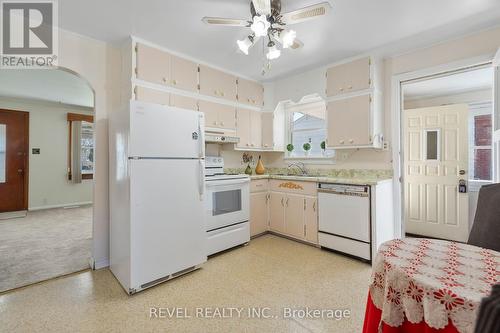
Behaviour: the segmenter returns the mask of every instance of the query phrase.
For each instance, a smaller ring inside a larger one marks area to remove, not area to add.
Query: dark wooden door
[[[5,110],[0,109],[0,213],[5,212],[26,210],[28,203],[28,153],[29,117],[29,113],[25,112]]]

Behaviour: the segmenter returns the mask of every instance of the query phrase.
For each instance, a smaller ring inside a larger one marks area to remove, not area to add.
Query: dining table
[[[373,262],[363,329],[364,333],[473,333],[480,305],[482,299],[489,296],[493,285],[500,283],[500,252],[457,242],[423,238],[405,238],[388,241],[381,245]]]

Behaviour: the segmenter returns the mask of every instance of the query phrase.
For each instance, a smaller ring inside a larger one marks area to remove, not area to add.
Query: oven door
[[[206,230],[209,231],[247,221],[249,220],[249,179],[229,179],[227,180],[222,180],[206,181]]]

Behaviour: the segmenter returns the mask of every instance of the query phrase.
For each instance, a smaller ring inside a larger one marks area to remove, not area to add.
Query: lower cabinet
[[[269,195],[266,190],[266,192],[251,193],[250,196],[250,235],[253,236],[258,235],[267,231],[268,229],[268,201]]]
[[[318,224],[316,183],[297,182],[270,180],[270,190],[266,205],[269,211],[269,230],[273,232],[285,235],[300,240],[315,244],[318,244]],[[257,205],[257,202],[263,202],[262,198],[256,196],[251,198],[251,206]],[[255,216],[258,216],[259,209],[255,208]],[[254,228],[259,228],[258,222]]]

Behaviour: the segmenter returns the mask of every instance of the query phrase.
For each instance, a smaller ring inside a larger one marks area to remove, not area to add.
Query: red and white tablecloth
[[[374,261],[363,333],[380,332],[433,332],[439,329],[443,332],[453,332],[468,333],[474,331],[474,325],[481,299],[489,295],[492,285],[500,282],[500,253],[498,252],[464,244],[446,241],[414,238],[408,238],[401,240],[393,240],[385,243],[381,246]]]

